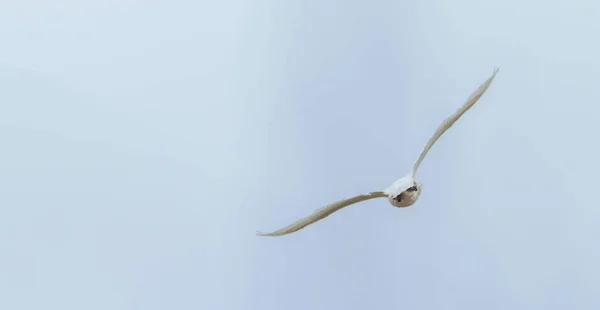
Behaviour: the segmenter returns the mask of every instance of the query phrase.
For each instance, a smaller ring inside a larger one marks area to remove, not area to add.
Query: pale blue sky
[[[0,1],[0,277],[0,309],[147,309],[598,309],[600,305],[600,212],[596,201],[599,149],[595,140],[600,127],[600,43],[600,1],[421,1],[318,1],[314,0],[258,1]],[[439,140],[421,166],[418,177],[424,186],[420,201],[410,209],[394,209],[384,200],[371,200],[343,210],[295,234],[278,238],[256,237],[253,232],[278,229],[328,203],[363,192],[382,189],[407,172],[423,146],[443,118],[456,109],[498,66],[501,70],[482,100]]]

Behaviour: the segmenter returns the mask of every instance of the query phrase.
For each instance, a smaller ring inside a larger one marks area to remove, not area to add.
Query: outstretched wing
[[[495,68],[492,76],[476,90],[458,110],[447,118],[438,128],[425,146],[417,160],[414,164],[412,172],[412,176],[414,177],[419,166],[433,145],[445,131],[451,127],[462,115],[474,105],[485,92],[488,88],[492,82],[497,72],[498,72],[498,68]]]
[[[257,232],[257,235],[262,236],[280,236],[295,232],[326,217],[339,210],[347,206],[363,201],[376,198],[387,197],[386,193],[379,191],[352,197],[347,199],[335,202],[319,209],[309,216],[299,220],[285,227],[270,233],[265,233]]]

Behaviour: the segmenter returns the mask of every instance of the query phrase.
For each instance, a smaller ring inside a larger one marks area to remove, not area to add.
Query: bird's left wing
[[[335,202],[319,209],[309,216],[301,219],[285,227],[270,233],[265,233],[257,232],[257,235],[262,236],[280,236],[292,233],[297,231],[326,217],[339,210],[347,206],[363,201],[376,198],[387,197],[385,193],[381,191],[377,191],[352,197],[347,199]]]
[[[492,76],[485,81],[467,100],[458,110],[447,118],[438,128],[432,136],[422,151],[418,159],[414,164],[412,172],[412,176],[414,177],[419,166],[433,145],[445,131],[451,127],[460,117],[476,103],[489,87],[499,69],[495,68]]]

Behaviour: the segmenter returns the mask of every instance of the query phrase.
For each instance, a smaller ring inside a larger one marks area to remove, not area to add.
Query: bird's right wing
[[[309,216],[299,220],[285,227],[270,233],[265,233],[257,232],[257,235],[262,236],[280,236],[295,232],[326,217],[339,210],[347,206],[363,201],[376,198],[387,197],[385,193],[381,191],[377,191],[352,197],[347,199],[335,202],[319,209]]]
[[[495,68],[493,74],[477,89],[475,91],[460,108],[446,119],[444,121],[437,129],[431,137],[422,151],[416,162],[415,162],[413,167],[412,174],[413,178],[415,177],[416,171],[428,152],[436,141],[441,137],[443,133],[447,130],[468,110],[476,103],[489,87],[498,71],[498,68]]]

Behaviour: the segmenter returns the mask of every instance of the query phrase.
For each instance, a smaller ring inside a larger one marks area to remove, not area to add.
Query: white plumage
[[[476,103],[489,87],[498,71],[496,67],[491,77],[486,80],[467,100],[456,112],[451,115],[440,125],[424,147],[417,160],[416,160],[410,173],[394,182],[391,186],[383,191],[379,191],[363,194],[335,202],[319,209],[309,216],[299,220],[285,227],[270,233],[266,233],[256,232],[260,236],[280,236],[295,232],[326,217],[335,212],[347,206],[370,199],[387,197],[390,204],[395,207],[402,208],[408,207],[414,204],[420,196],[422,184],[415,180],[416,171],[431,148],[435,143],[443,134],[447,130],[468,110]]]

